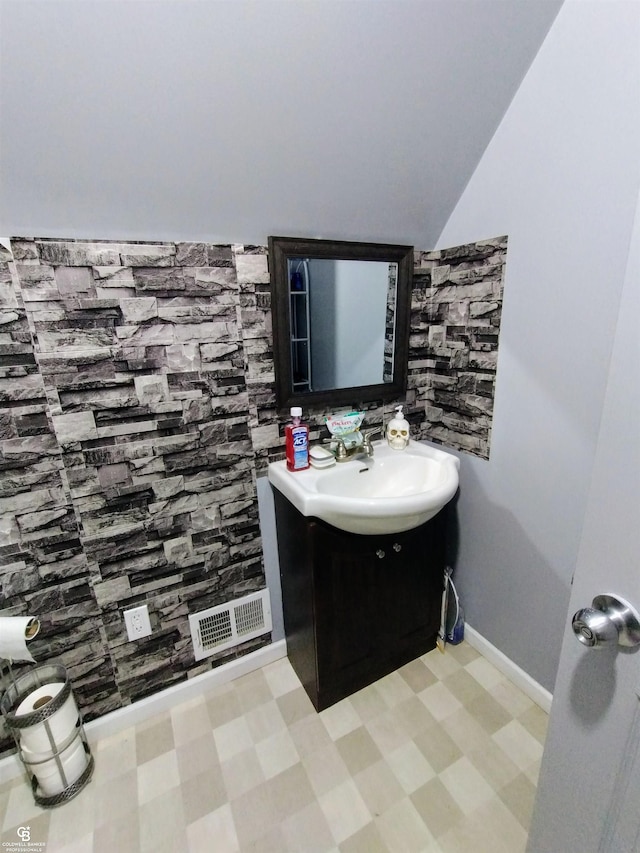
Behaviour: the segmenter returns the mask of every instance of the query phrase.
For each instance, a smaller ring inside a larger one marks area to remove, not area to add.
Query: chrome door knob
[[[591,648],[600,648],[617,644],[626,647],[632,647],[640,644],[640,615],[636,609],[625,600],[617,596],[606,594],[597,596],[593,599],[592,607],[581,609],[573,615],[572,628],[578,640],[584,645]]]

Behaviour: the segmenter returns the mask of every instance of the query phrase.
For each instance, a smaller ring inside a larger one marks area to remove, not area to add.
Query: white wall
[[[388,264],[374,261],[338,261],[336,265],[337,375],[337,387],[352,387],[383,382],[384,362],[385,323],[380,320],[385,317],[389,282]]]
[[[385,318],[388,289],[388,265],[379,262],[311,259],[309,263],[310,293],[310,314],[313,391],[335,388],[345,388],[383,382],[385,327],[380,318]]]
[[[205,0],[0,0],[0,104],[0,234],[112,239],[199,240],[264,244],[271,233],[432,246],[542,41],[561,1],[515,3],[511,0],[428,0]]]
[[[469,623],[545,687],[552,691],[582,527],[639,182],[640,160],[640,5],[632,2],[566,2],[437,243],[442,248],[502,232],[510,235],[490,462],[462,455],[457,576]]]

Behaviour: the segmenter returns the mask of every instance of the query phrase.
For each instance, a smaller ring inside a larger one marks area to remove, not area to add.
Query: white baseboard
[[[207,672],[169,687],[155,694],[104,715],[85,724],[85,730],[90,744],[135,725],[153,716],[200,695],[206,691],[231,681],[286,656],[286,640],[279,640]],[[0,759],[0,784],[24,773],[24,769],[16,754],[12,754]]]
[[[516,664],[468,624],[465,624],[465,638],[470,645],[479,652],[531,699],[544,710],[549,713],[552,701],[552,694],[544,688]]]

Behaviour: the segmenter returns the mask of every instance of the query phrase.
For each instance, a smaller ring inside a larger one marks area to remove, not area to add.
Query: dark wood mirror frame
[[[411,294],[413,269],[413,247],[400,245],[278,237],[269,237],[268,244],[272,304],[273,338],[277,407],[282,408],[295,405],[354,405],[364,402],[397,398],[406,392]],[[392,381],[375,384],[317,391],[294,392],[291,363],[290,316],[290,288],[288,260],[301,257],[313,259],[370,261],[398,263],[394,340],[394,365]]]

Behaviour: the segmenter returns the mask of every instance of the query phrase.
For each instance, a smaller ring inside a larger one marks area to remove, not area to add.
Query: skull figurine
[[[396,414],[394,418],[388,424],[386,433],[389,446],[396,450],[404,450],[407,446],[409,442],[409,424],[402,412],[403,407],[399,406],[395,408]]]

